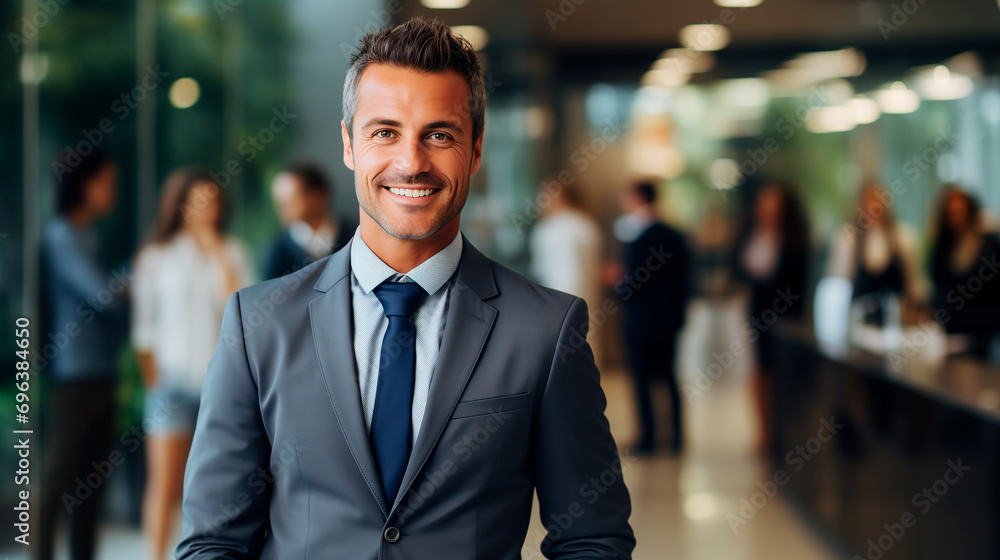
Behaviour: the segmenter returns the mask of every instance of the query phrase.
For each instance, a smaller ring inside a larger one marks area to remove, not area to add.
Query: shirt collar
[[[413,269],[402,275],[404,281],[409,280],[417,283],[429,294],[434,294],[445,285],[457,269],[462,253],[462,237],[459,232],[448,245]],[[377,286],[386,280],[400,274],[383,262],[363,241],[358,226],[351,244],[351,269],[365,293],[369,293]]]
[[[289,225],[288,232],[294,243],[313,258],[321,257],[330,253],[333,247],[335,240],[335,233],[332,226],[329,222],[324,220],[315,231],[309,224],[303,221],[296,221]]]

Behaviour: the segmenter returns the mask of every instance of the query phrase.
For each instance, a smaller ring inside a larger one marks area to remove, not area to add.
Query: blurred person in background
[[[912,231],[895,220],[892,208],[894,198],[878,181],[868,181],[862,186],[855,221],[842,226],[834,238],[830,258],[828,274],[852,280],[853,286],[852,301],[861,308],[863,323],[884,327],[888,320],[886,304],[887,297],[897,298],[904,309],[912,308],[926,297],[926,282],[923,278],[916,238]]]
[[[167,179],[161,195],[158,218],[150,237],[135,257],[132,341],[137,352],[146,392],[143,424],[147,431],[147,484],[143,501],[142,524],[154,560],[162,560],[165,556],[175,509],[180,503],[184,471],[199,407],[199,399],[209,360],[219,338],[224,307],[230,294],[251,283],[247,253],[242,244],[224,233],[225,210],[221,188],[204,169],[184,168],[172,173]]]
[[[732,284],[729,280],[731,271],[733,232],[729,218],[718,204],[709,205],[692,238],[693,266],[695,270],[692,277],[697,279],[695,285],[699,296],[704,296],[710,300],[717,300],[727,295]]]
[[[934,236],[930,272],[934,287],[933,304],[938,311],[947,313],[941,322],[949,334],[962,334],[966,344],[964,349],[967,353],[984,358],[988,357],[990,339],[1000,328],[1000,280],[994,280],[997,259],[1000,254],[1000,244],[995,233],[986,231],[983,223],[980,204],[976,198],[955,185],[948,185],[941,193],[935,215],[933,230]]]
[[[263,272],[263,279],[272,279],[295,271],[343,247],[354,233],[353,228],[329,212],[328,205],[332,195],[332,186],[320,165],[304,162],[287,165],[275,178],[272,184],[272,195],[276,211],[283,225],[287,228],[273,244],[267,256]]]
[[[772,366],[774,359],[772,347],[773,324],[778,320],[796,320],[801,318],[806,308],[806,281],[809,251],[809,230],[803,208],[794,188],[781,182],[771,182],[764,185],[754,199],[750,215],[736,241],[733,254],[733,270],[735,279],[747,287],[748,295],[748,321],[751,342],[755,344],[756,358],[753,390],[760,425],[761,451],[767,451],[772,433]]]
[[[671,407],[672,431],[671,452],[679,454],[683,444],[681,402],[675,369],[677,338],[685,319],[685,307],[690,294],[690,260],[686,242],[682,234],[659,220],[656,209],[657,192],[655,185],[649,182],[640,182],[624,194],[623,208],[627,214],[616,223],[616,236],[624,243],[623,256],[624,278],[615,285],[615,292],[620,295],[623,303],[623,332],[629,365],[634,380],[640,431],[635,453],[650,454],[657,450],[656,418],[651,391],[653,381],[663,381],[668,385]]]
[[[74,481],[93,472],[92,464],[106,461],[111,450],[115,417],[116,360],[124,329],[126,285],[118,276],[109,275],[100,258],[94,223],[112,213],[117,195],[117,167],[110,157],[96,151],[84,156],[65,151],[55,162],[57,185],[57,212],[45,229],[42,242],[44,328],[58,347],[46,370],[47,396],[42,429],[44,440],[40,500],[31,557],[40,560],[53,559],[56,520],[60,511],[68,512],[70,557],[74,560],[87,560],[94,557],[97,523],[103,485],[95,488],[87,498],[64,503],[64,495],[74,496]]]
[[[600,261],[602,248],[601,233],[596,221],[586,212],[582,195],[577,188],[569,185],[562,185],[558,192],[541,191],[536,200],[541,212],[541,219],[536,223],[529,240],[532,257],[531,271],[536,281],[545,286],[583,298],[592,312],[602,308],[601,295]],[[596,363],[601,364],[601,356],[598,329],[592,324],[586,339],[594,351]],[[544,183],[550,185],[560,183],[553,179]]]

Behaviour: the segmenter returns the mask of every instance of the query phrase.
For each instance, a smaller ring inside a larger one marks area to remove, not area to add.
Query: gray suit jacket
[[[184,483],[183,537],[177,549],[177,559],[466,560],[519,560],[529,521],[533,490],[537,490],[542,519],[548,533],[541,552],[550,559],[630,558],[635,542],[628,520],[631,508],[620,461],[604,412],[606,400],[586,337],[588,314],[583,300],[539,286],[485,257],[465,240],[423,421],[395,503],[386,503],[362,413],[353,348],[349,246],[292,274],[240,290],[228,300],[218,345],[210,363]]]

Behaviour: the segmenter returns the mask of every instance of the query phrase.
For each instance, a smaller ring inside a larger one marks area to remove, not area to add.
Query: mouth
[[[382,188],[399,197],[414,198],[426,198],[436,193],[441,189],[435,188],[407,188],[383,186]]]

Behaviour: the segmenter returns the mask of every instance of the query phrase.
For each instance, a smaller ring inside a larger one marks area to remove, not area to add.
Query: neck
[[[640,207],[636,210],[635,215],[646,223],[651,223],[656,221],[656,212],[654,208],[651,204],[647,204]]]
[[[543,215],[547,217],[550,216],[555,215],[569,208],[569,205],[559,197],[554,197],[548,206],[543,206]]]
[[[326,215],[319,212],[318,214],[306,217],[303,221],[314,231],[319,230],[321,226],[328,222],[328,219]]]
[[[759,221],[756,228],[758,232],[769,234],[778,234],[780,231],[777,223],[769,221]]]
[[[218,236],[219,232],[211,225],[195,224],[190,224],[183,227],[182,229],[198,241],[211,238]]]
[[[973,238],[978,237],[978,231],[974,227],[970,226],[966,226],[954,235],[958,239],[969,239]]]
[[[81,229],[90,226],[93,220],[92,214],[84,207],[79,207],[66,214],[66,220],[75,227]]]
[[[360,234],[364,242],[372,251],[378,257],[391,268],[397,272],[404,274],[415,268],[448,245],[459,232],[460,216],[456,217],[437,232],[424,239],[400,239],[389,234],[361,208],[360,215]]]

